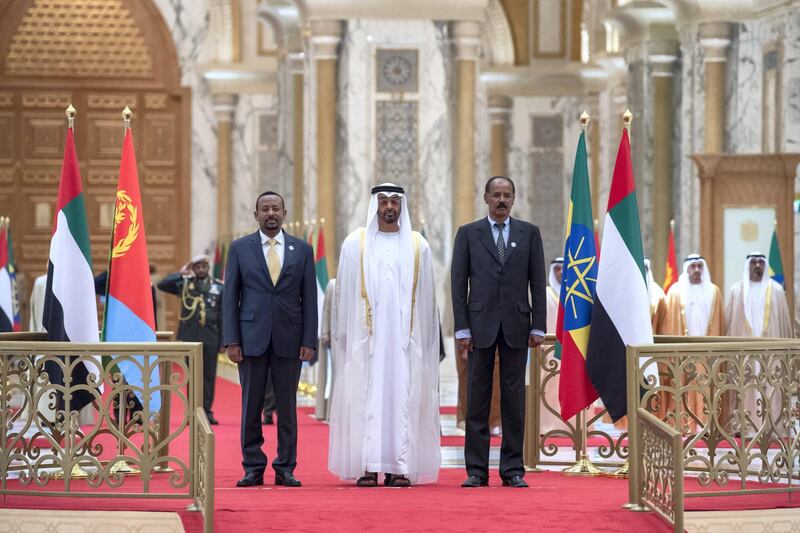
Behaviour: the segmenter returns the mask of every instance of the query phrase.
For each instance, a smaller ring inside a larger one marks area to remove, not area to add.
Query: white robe
[[[406,475],[413,484],[437,481],[441,461],[438,386],[439,358],[439,336],[432,262],[429,245],[419,237],[419,266],[410,337],[405,350],[401,316],[401,299],[407,297],[400,289],[399,266],[401,254],[414,254],[413,250],[400,250],[400,238],[379,233],[371,249],[373,265],[380,281],[370,300],[373,330],[371,336],[366,319],[367,304],[362,296],[361,231],[357,230],[347,237],[342,247],[335,294],[337,321],[334,339],[336,355],[330,424],[329,470],[343,479],[357,479],[367,471]]]

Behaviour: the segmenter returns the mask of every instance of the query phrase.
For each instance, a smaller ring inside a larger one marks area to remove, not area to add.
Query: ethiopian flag
[[[615,164],[601,244],[603,253],[598,269],[595,299],[588,342],[587,370],[612,419],[616,421],[627,413],[626,379],[626,345],[653,343],[649,298],[646,283],[643,250],[631,158],[628,131],[624,128]]]
[[[591,323],[597,273],[597,263],[585,140],[585,132],[581,132],[576,153],[567,223],[567,233],[564,252],[564,264],[559,305],[557,328],[561,345],[561,364],[559,388],[559,398],[562,420],[568,420],[596,400],[598,395],[586,371],[586,357]]]
[[[156,342],[155,321],[141,195],[131,130],[126,129],[123,147],[116,200],[112,246],[109,268],[108,293],[104,329],[104,342]],[[148,404],[143,401],[148,388],[153,390],[160,385],[156,357],[140,355],[132,358],[115,358],[115,362],[138,399],[144,405],[149,405],[150,415],[160,409],[160,395],[152,391]]]
[[[671,225],[668,241],[668,248],[665,269],[665,279],[662,287],[665,294],[666,294],[671,286],[678,281],[677,263],[675,247],[674,226]]]
[[[50,246],[42,323],[47,332],[48,341],[58,341],[95,343],[99,341],[97,311],[87,217],[81,177],[75,148],[73,130],[68,128],[56,206],[56,212]],[[90,368],[84,363],[71,367],[71,387],[87,384],[89,373],[97,375],[102,367],[101,358],[95,357],[97,363]],[[73,390],[68,410],[79,410],[93,400],[94,396],[89,390]],[[62,366],[48,359],[44,364],[51,383],[63,385],[65,381]],[[64,408],[63,399],[59,393],[59,409]]]
[[[776,227],[773,232],[769,253],[769,276],[774,280],[782,285],[784,284],[784,274],[782,260],[777,233]]]

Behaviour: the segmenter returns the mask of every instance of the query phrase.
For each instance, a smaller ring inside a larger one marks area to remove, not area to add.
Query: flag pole
[[[120,391],[119,400],[119,405],[118,420],[120,437],[118,441],[118,455],[123,457],[125,447],[122,437],[125,437],[125,429],[126,425],[125,421],[126,415],[125,409],[128,402],[128,394],[132,394],[132,392],[124,393]],[[110,474],[118,474],[137,475],[141,473],[139,469],[129,464],[126,460],[123,459],[116,462],[109,471]],[[112,252],[114,244],[113,239],[116,223],[116,211],[117,203],[115,198],[115,214],[109,256],[109,265],[108,274],[106,282],[106,305],[104,311],[104,337],[105,335],[105,317],[107,313],[108,305],[108,294],[111,275]],[[132,112],[127,105],[122,112],[124,128],[123,133],[123,138],[129,132]],[[148,421],[142,421],[143,426]],[[126,382],[123,377],[123,384]]]
[[[89,473],[87,472],[81,467],[79,462],[74,463],[70,472],[70,479],[84,479],[89,477]],[[70,103],[65,112],[67,119],[68,130],[74,129],[74,119],[76,114],[76,110]],[[62,479],[66,477],[62,466],[50,474],[50,479]],[[63,436],[64,439],[72,439],[71,430],[68,430]],[[69,368],[69,356],[66,357],[67,364],[66,368]],[[93,401],[94,406],[99,410],[96,401]],[[71,427],[72,423],[68,426]]]
[[[630,458],[627,458],[621,467],[607,475],[610,477],[621,478],[628,478],[630,471]],[[628,133],[630,138],[630,128],[633,116],[632,112],[627,108],[623,115],[623,127]],[[674,232],[674,219],[671,219],[670,224],[671,232]],[[623,505],[625,508],[628,504]]]
[[[588,408],[584,408],[577,414],[576,421],[576,426],[580,428],[579,459],[574,465],[562,470],[565,475],[587,476],[598,476],[605,473],[595,466],[590,460],[587,455],[588,414]],[[585,110],[580,117],[581,131],[585,139],[590,118]]]

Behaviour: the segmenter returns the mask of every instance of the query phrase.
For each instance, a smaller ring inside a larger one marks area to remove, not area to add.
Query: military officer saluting
[[[177,340],[203,343],[203,406],[210,424],[217,424],[211,409],[213,403],[217,364],[217,355],[221,349],[222,329],[222,312],[223,282],[209,275],[209,261],[207,256],[202,254],[196,256],[181,268],[180,272],[169,274],[157,284],[158,289],[179,296],[180,302],[180,322]]]

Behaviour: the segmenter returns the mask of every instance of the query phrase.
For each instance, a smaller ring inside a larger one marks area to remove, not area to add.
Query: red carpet
[[[633,513],[619,508],[627,499],[627,481],[608,478],[576,478],[554,473],[529,474],[526,478],[531,486],[527,491],[502,488],[497,472],[493,469],[489,488],[468,490],[458,487],[466,476],[462,469],[442,469],[438,484],[404,489],[357,489],[353,483],[339,481],[326,471],[328,426],[313,420],[310,409],[299,409],[299,464],[295,474],[305,484],[301,489],[274,488],[271,476],[267,476],[268,486],[238,490],[234,484],[242,475],[239,441],[240,387],[219,379],[215,411],[221,425],[214,427],[217,437],[216,470],[216,530],[242,532],[267,530],[288,531],[354,531],[395,529],[419,531],[504,531],[510,529],[561,531],[589,530],[604,531],[668,531],[666,524],[651,513]],[[159,501],[139,499],[58,498],[7,496],[2,503],[4,507],[25,508],[95,510],[154,510],[179,512],[187,531],[203,531],[200,514],[183,511],[189,500]],[[266,426],[266,453],[272,459],[275,453],[275,426]],[[131,489],[139,485],[135,477],[125,481]]]

